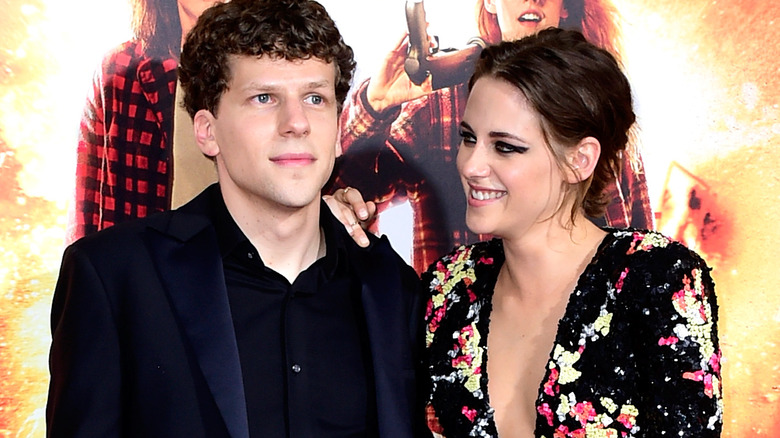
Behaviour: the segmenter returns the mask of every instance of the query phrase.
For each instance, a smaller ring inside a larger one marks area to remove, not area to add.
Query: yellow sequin
[[[570,383],[576,380],[581,376],[581,372],[575,369],[573,366],[580,358],[580,352],[568,352],[560,345],[556,345],[553,357],[556,361],[560,369],[560,374],[557,382],[562,385]]]
[[[602,335],[606,336],[609,332],[610,328],[610,325],[613,315],[612,313],[604,313],[598,317],[594,324],[595,330],[599,331]]]

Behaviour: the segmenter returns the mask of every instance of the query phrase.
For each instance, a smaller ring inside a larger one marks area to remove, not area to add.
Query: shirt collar
[[[332,278],[339,268],[348,273],[346,239],[351,239],[344,229],[343,225],[333,216],[325,202],[320,200],[320,217],[319,224],[325,237],[326,249],[325,257],[317,262],[322,263],[322,273],[326,279]],[[212,207],[214,223],[221,256],[223,259],[233,252],[241,243],[246,242],[251,245],[247,238],[235,221],[227,208],[221,193],[212,198]]]

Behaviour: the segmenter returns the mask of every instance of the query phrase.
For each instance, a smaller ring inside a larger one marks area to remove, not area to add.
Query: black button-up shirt
[[[326,242],[326,255],[301,272],[292,284],[280,274],[265,266],[260,255],[239,228],[222,202],[216,227],[223,263],[230,306],[237,339],[246,397],[250,433],[252,437],[272,438],[277,437],[371,437],[377,435],[374,384],[364,318],[360,298],[361,284],[351,275],[344,245],[334,227],[340,226],[324,204],[320,221]]]

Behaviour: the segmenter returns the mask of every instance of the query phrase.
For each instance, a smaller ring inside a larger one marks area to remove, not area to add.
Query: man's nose
[[[306,113],[303,102],[297,101],[286,101],[283,105],[279,128],[282,135],[304,136],[309,134],[310,130],[310,126],[307,113]]]

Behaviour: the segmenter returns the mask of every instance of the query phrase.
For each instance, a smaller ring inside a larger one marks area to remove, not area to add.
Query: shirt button
[[[247,255],[248,259],[253,259],[254,256],[252,252],[248,252]]]
[[[298,364],[294,364],[293,366],[292,364],[291,370],[296,374],[300,373],[301,369],[301,368]]]

